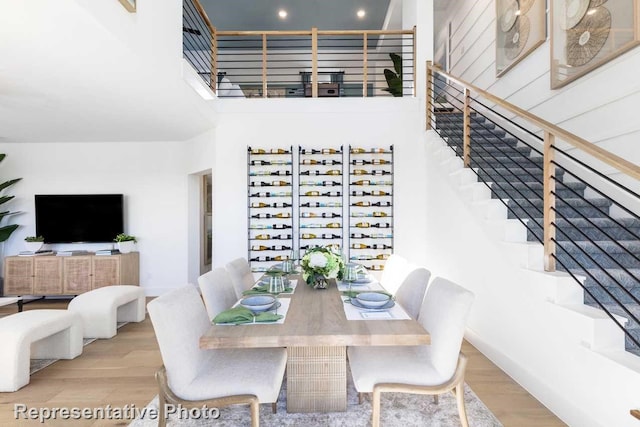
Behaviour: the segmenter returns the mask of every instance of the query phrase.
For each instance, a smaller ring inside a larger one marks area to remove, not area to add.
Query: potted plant
[[[384,69],[384,74],[388,87],[381,90],[388,92],[395,97],[403,97],[403,69],[402,58],[399,54],[391,53],[389,55],[393,63],[394,71],[388,69]]]
[[[28,236],[24,238],[25,242],[25,245],[27,250],[35,253],[36,252],[41,249],[44,243],[44,237],[42,236]]]
[[[118,249],[121,253],[128,253],[134,250],[137,240],[135,236],[130,235],[123,233],[119,233],[113,241],[117,243]]]
[[[8,240],[12,233],[18,228],[18,224],[9,224],[7,225],[0,225],[0,243]],[[0,193],[4,192],[4,190],[18,182],[23,178],[18,178],[16,179],[11,179],[4,182],[0,183]],[[8,202],[16,196],[3,194],[0,197],[0,205]],[[4,212],[0,212],[0,221],[1,223],[3,218],[8,217],[14,213],[7,210],[2,211]],[[2,153],[0,156],[0,162],[6,158],[6,154]]]

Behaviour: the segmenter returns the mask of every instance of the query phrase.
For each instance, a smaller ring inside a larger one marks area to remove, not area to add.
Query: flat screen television
[[[100,243],[113,241],[116,235],[124,231],[123,216],[123,194],[81,194],[79,195],[35,195],[36,235],[43,236],[46,243]]]

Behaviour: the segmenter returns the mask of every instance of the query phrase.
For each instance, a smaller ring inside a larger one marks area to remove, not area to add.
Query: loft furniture
[[[142,322],[145,318],[145,295],[143,289],[138,286],[126,285],[116,285],[95,289],[77,296],[68,304],[68,310],[77,314],[81,317],[83,324],[83,338],[100,338],[107,339],[117,335],[117,322]]]
[[[132,252],[127,254],[110,255],[106,256],[90,255],[64,256],[36,256],[32,257],[12,256],[5,258],[4,269],[4,295],[36,295],[40,296],[61,295],[76,295],[105,286],[118,285],[139,285],[139,252]]]
[[[245,403],[250,404],[251,410],[252,426],[258,426],[259,418],[259,403],[271,403],[274,410],[283,379],[286,363],[286,351],[280,348],[260,349],[211,350],[206,352],[199,349],[198,340],[210,327],[210,321],[200,295],[192,284],[174,290],[151,301],[147,306],[159,346],[164,366],[155,374],[159,384],[159,426],[165,426],[165,403],[180,404],[186,407],[201,407],[206,404],[210,408]]]
[[[416,320],[376,320],[366,321],[346,320],[343,303],[334,280],[328,290],[315,290],[303,284],[302,278],[298,276],[298,285],[291,297],[285,323],[281,324],[242,325],[238,326],[215,325],[206,327],[200,340],[200,349],[235,349],[267,348],[287,347],[287,412],[326,412],[346,410],[346,346],[405,346],[424,345],[430,342],[429,335]],[[280,295],[281,300],[287,296]]]
[[[79,316],[66,310],[53,310],[44,309],[26,311],[10,315],[0,319],[0,340],[2,344],[2,352],[0,352],[0,392],[13,392],[28,384],[30,379],[30,358],[38,358],[73,359],[81,354],[83,349],[82,321]]]
[[[471,292],[445,279],[435,278],[429,287],[419,314],[419,323],[430,332],[431,345],[411,348],[405,348],[401,346],[383,347],[350,347],[348,351],[349,361],[356,390],[360,393],[373,392],[372,426],[378,427],[380,415],[380,393],[387,392],[439,395],[452,390],[456,396],[460,418],[463,426],[468,427],[464,403],[464,372],[466,365],[466,358],[460,351],[467,318],[474,296]]]
[[[293,247],[293,175],[293,147],[286,148],[264,149],[248,147],[247,159],[248,169],[248,216],[249,232],[248,259],[253,272],[264,272],[272,265],[287,258]]]

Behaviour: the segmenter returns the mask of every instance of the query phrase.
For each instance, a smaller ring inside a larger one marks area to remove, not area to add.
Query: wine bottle
[[[360,228],[369,228],[371,225],[367,222],[360,222],[355,224],[355,227]]]
[[[302,164],[305,165],[315,165],[320,164],[318,160],[314,159],[303,159]]]
[[[368,214],[364,212],[352,212],[350,216],[354,218],[359,217],[364,217],[368,216]]]
[[[352,191],[351,195],[352,194],[354,196],[371,196],[372,194],[371,192],[357,191]]]
[[[269,247],[264,245],[253,245],[252,247],[251,245],[251,250],[254,251],[264,251],[269,250]]]
[[[351,246],[351,248],[356,249],[369,249],[370,247],[371,246],[360,243],[353,243]]]
[[[274,229],[286,229],[291,228],[291,226],[284,224],[273,224],[272,227]]]
[[[378,211],[374,211],[373,213],[373,217],[387,217],[387,213]]]
[[[326,192],[322,193],[322,196],[335,197],[341,196],[341,192],[337,192],[329,191],[330,192]]]
[[[379,190],[375,190],[377,191],[372,191],[371,195],[374,196],[389,196],[390,194],[388,192]]]
[[[328,223],[327,225],[326,223],[326,228],[340,228],[341,226],[341,224],[339,223]]]
[[[266,218],[271,218],[271,214],[265,213],[259,213],[261,214],[256,214],[251,216],[251,218],[263,219]]]
[[[305,194],[305,196],[318,196],[320,195],[319,191],[307,191]]]
[[[313,212],[303,212],[301,215],[301,217],[306,218],[310,218],[317,217],[317,214]]]
[[[371,164],[378,165],[387,164],[391,163],[387,160],[385,159],[372,159],[372,160]]]
[[[391,173],[390,171],[380,170],[375,170],[375,169],[370,172],[373,175],[390,175]]]
[[[290,250],[291,248],[287,246],[279,245],[275,245],[270,248],[273,250],[279,251],[284,250]]]
[[[340,235],[334,234],[323,234],[321,235],[322,239],[340,239],[341,237]]]
[[[259,181],[261,182],[259,182],[255,181],[250,183],[250,186],[254,187],[255,186],[271,186],[266,182]]]
[[[315,239],[316,237],[316,235],[315,234],[307,233],[303,233],[301,236],[302,239]]]
[[[367,151],[363,148],[359,148],[353,147],[355,148],[351,148],[351,153],[354,154],[361,154],[366,152]]]
[[[366,160],[360,159],[355,159],[350,162],[354,165],[370,165],[371,163],[371,162]]]
[[[389,254],[379,254],[375,256],[376,259],[385,260],[389,258]]]
[[[376,224],[371,224],[371,227],[378,228],[390,228],[390,224],[386,223],[374,223]]]
[[[253,166],[271,165],[271,162],[263,160],[253,160],[249,163]]]
[[[371,235],[371,238],[392,238],[392,235],[390,234],[379,233],[375,233]]]
[[[254,239],[261,240],[270,240],[271,238],[272,237],[268,234],[259,234],[255,236]]]
[[[257,257],[251,258],[250,261],[255,262],[264,262],[272,260],[270,258],[270,257],[263,256],[259,256]]]
[[[288,165],[292,163],[288,160],[273,160],[264,164],[271,165]]]
[[[275,236],[271,239],[278,240],[286,240],[291,239],[292,235],[288,234],[283,234]]]
[[[356,185],[361,186],[370,185],[370,181],[368,180],[360,180],[353,182],[352,185]]]
[[[253,202],[252,204],[251,202],[251,207],[254,208],[265,208],[270,206],[269,204],[262,202]]]
[[[332,148],[327,148],[329,149],[322,149],[321,152],[323,154],[337,154],[338,152],[337,150]]]
[[[382,265],[373,265],[367,268],[370,270],[379,271],[380,271],[384,269],[384,266]]]
[[[327,186],[340,186],[341,184],[340,182],[332,181],[324,181],[323,180],[322,185]]]
[[[263,149],[252,149],[251,152],[251,154],[266,154],[266,151]]]
[[[271,154],[287,154],[288,152],[287,150],[278,148],[279,149],[270,149],[269,152]]]
[[[328,170],[324,173],[327,175],[341,175],[341,171],[337,169],[331,169],[333,170]]]
[[[386,151],[382,148],[372,148],[370,152],[373,153],[383,153]]]
[[[281,212],[274,215],[272,215],[276,218],[289,218],[291,217],[291,213],[287,212]]]
[[[300,175],[308,176],[315,175],[320,175],[320,172],[317,170],[306,170],[308,171],[304,171],[300,172]]]
[[[359,201],[351,204],[353,205],[351,206],[367,207],[371,205],[372,204],[368,201]]]
[[[321,216],[324,218],[337,218],[341,217],[341,215],[336,213],[333,213],[323,212]]]
[[[287,257],[283,255],[277,255],[273,257],[272,256],[272,260],[277,261],[283,261],[287,259]]]
[[[271,185],[274,186],[286,186],[291,185],[288,182],[280,180],[275,180],[277,181],[272,181]]]
[[[391,245],[381,244],[374,244],[370,247],[373,249],[392,249],[392,247]]]
[[[380,207],[387,207],[391,206],[391,202],[387,201],[382,202],[378,201],[380,202],[375,202],[371,204],[371,206]]]
[[[288,203],[273,203],[271,206],[274,208],[284,208],[291,207],[292,205]]]
[[[360,233],[351,233],[351,238],[360,239],[364,239],[369,238],[372,236]]]
[[[368,171],[363,169],[356,169],[351,172],[355,175],[367,175],[368,173]]]
[[[340,202],[326,202],[328,203],[320,204],[321,207],[342,207],[342,203]]]
[[[261,224],[252,224],[250,227],[250,229],[268,229],[273,228],[269,225]]]

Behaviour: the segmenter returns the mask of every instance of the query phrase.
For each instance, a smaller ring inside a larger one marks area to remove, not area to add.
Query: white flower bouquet
[[[345,265],[341,256],[324,247],[315,247],[308,250],[302,258],[301,263],[303,274],[303,278],[307,284],[312,285],[321,280],[336,278],[341,280],[344,272]]]

